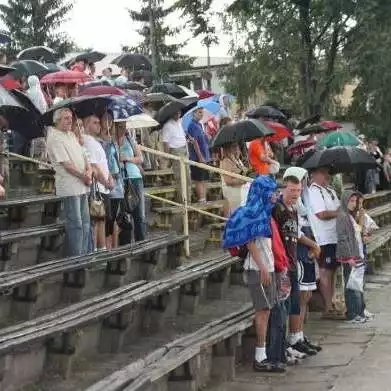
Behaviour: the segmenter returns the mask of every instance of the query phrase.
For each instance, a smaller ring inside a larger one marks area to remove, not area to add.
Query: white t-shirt
[[[308,191],[309,212],[308,216],[314,228],[314,234],[317,242],[320,246],[330,244],[337,244],[336,218],[328,220],[322,220],[317,217],[316,214],[326,211],[335,211],[341,206],[337,195],[334,190],[328,187],[327,188],[312,184]]]
[[[86,162],[83,150],[78,141],[74,133],[70,131],[68,132],[61,131],[54,128],[49,128],[48,130],[47,143],[47,150],[49,158],[55,169],[55,173],[56,195],[64,197],[77,196],[88,193],[89,188],[83,182],[81,179],[69,173],[64,167],[62,163],[67,162],[73,162],[80,172],[84,172],[86,167]]]
[[[169,148],[182,148],[187,146],[187,142],[184,129],[183,129],[181,121],[170,120],[165,123],[162,129],[162,136],[163,142],[168,144]]]
[[[260,251],[260,257],[263,265],[267,267],[268,272],[275,272],[274,263],[274,258],[272,250],[272,243],[270,238],[259,237],[255,241],[255,245]],[[259,268],[249,252],[246,258],[244,265],[244,270],[254,270],[259,271]]]
[[[360,254],[360,258],[363,260],[365,258],[364,255],[364,251],[363,242],[361,234],[361,228],[360,226],[351,215],[350,218],[352,222],[354,228],[355,236],[359,249]]]
[[[109,171],[107,159],[105,152],[100,142],[90,135],[84,135],[84,147],[88,150],[89,160],[91,164],[95,164],[99,166],[105,175],[105,179],[107,180],[109,176]],[[107,194],[110,192],[105,186],[98,182],[98,186],[99,192],[103,194]]]

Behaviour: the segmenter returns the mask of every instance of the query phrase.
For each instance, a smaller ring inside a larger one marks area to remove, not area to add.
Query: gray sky
[[[66,32],[74,39],[78,46],[85,48],[90,47],[108,53],[119,52],[123,44],[129,46],[136,45],[139,41],[139,36],[135,31],[141,26],[132,22],[126,9],[129,6],[136,10],[140,8],[140,2],[136,0],[112,0],[108,1],[86,0],[74,0],[74,7],[69,16],[69,20],[63,25],[62,30]],[[217,27],[218,33],[220,40],[220,44],[213,48],[211,55],[214,57],[222,57],[228,55],[229,43],[229,36],[222,33],[221,24],[217,17],[213,22]],[[181,35],[181,39],[189,39],[188,43],[183,52],[195,56],[206,56],[206,51],[200,43],[199,40],[191,39],[191,36],[184,31]],[[174,15],[167,21],[175,26],[180,17],[180,15]],[[232,2],[232,0],[215,0],[220,4],[219,11],[223,9],[221,5]],[[0,0],[0,4],[8,3],[8,0]],[[167,6],[174,0],[166,0]]]

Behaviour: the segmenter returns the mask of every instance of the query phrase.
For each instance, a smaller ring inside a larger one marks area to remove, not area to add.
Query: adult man
[[[302,191],[302,185],[299,179],[294,176],[288,176],[284,178],[284,186],[282,196],[277,203],[273,211],[273,216],[279,227],[281,235],[290,263],[289,275],[291,284],[291,292],[289,300],[289,330],[288,343],[294,351],[290,350],[287,351],[293,356],[295,351],[310,355],[314,355],[318,352],[309,346],[305,341],[303,333],[303,325],[301,321],[300,295],[299,286],[297,264],[297,244],[298,242],[311,249],[315,258],[320,257],[320,248],[315,242],[305,236],[299,228],[297,211],[295,207]]]
[[[104,81],[106,81],[111,84],[109,85],[114,85],[114,80],[112,78],[112,68],[109,67],[104,69],[103,68],[101,80]]]
[[[193,118],[189,126],[187,131],[190,141],[189,152],[190,160],[200,163],[208,163],[211,159],[209,148],[209,141],[207,136],[200,121],[203,119],[203,108],[197,108],[193,114]],[[206,170],[192,165],[190,168],[191,175],[191,179],[195,182],[197,201],[201,203],[206,203],[206,186],[205,182],[209,179],[209,172]]]
[[[182,113],[178,112],[169,120],[164,124],[162,131],[163,148],[166,152],[176,156],[187,158],[188,156],[187,142],[185,132],[182,126],[181,119],[181,114]],[[179,161],[174,160],[176,161],[172,161],[172,168],[174,172],[174,176],[177,187],[177,198],[179,202],[182,202],[181,189],[180,169],[180,165]],[[187,186],[188,190],[187,193],[187,200],[190,201],[190,194],[191,194],[189,190],[191,185],[190,180],[190,176],[188,170],[186,170],[186,174]]]
[[[314,229],[314,233],[316,241],[321,247],[321,255],[319,260],[320,274],[320,281],[319,288],[324,300],[325,306],[324,317],[341,319],[343,315],[333,308],[333,300],[335,288],[334,283],[335,270],[339,267],[336,258],[336,245],[337,241],[336,220],[340,204],[336,192],[328,186],[329,180],[329,172],[328,168],[322,167],[312,172],[311,178],[312,180],[308,195],[310,213],[309,217]]]
[[[111,209],[109,204],[110,202],[108,195],[113,186],[114,183],[110,175],[108,165],[106,154],[99,140],[100,132],[100,119],[95,115],[87,117],[84,121],[84,127],[86,134],[84,137],[84,145],[88,152],[91,165],[93,169],[94,176],[98,182],[97,185],[99,191],[105,204],[106,213],[108,213]],[[105,219],[94,221],[95,241],[97,249],[105,249],[106,244],[105,225]]]
[[[88,193],[92,175],[91,168],[76,137],[72,131],[72,112],[68,109],[59,109],[54,113],[53,120],[55,127],[49,130],[47,141],[47,149],[49,157],[55,168],[56,195],[64,197],[64,213],[66,233],[65,242],[65,252],[66,256],[73,256],[86,254],[88,251],[88,244],[90,229],[90,219],[88,201]]]

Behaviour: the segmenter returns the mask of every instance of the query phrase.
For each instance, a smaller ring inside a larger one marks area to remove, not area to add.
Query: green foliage
[[[176,9],[173,7],[164,8],[164,0],[154,0],[155,5],[152,10],[154,24],[157,70],[156,74],[160,77],[166,78],[169,73],[173,73],[190,68],[195,58],[180,54],[180,50],[185,46],[185,43],[171,44],[166,43],[168,38],[176,37],[180,33],[180,29],[168,27],[165,23],[165,18]],[[142,0],[143,5],[140,12],[129,10],[129,15],[134,22],[142,23],[144,27],[137,31],[142,36],[142,41],[137,47],[127,48],[132,51],[144,54],[150,57],[152,55],[149,25],[150,12],[149,5],[149,0]]]
[[[16,55],[19,51],[28,47],[43,45],[50,47],[55,50],[58,58],[62,57],[73,47],[73,43],[66,34],[58,31],[72,7],[73,3],[69,1],[55,0],[8,0],[8,4],[0,4],[0,17],[6,26],[12,38],[12,42],[8,49],[8,55],[12,56]]]

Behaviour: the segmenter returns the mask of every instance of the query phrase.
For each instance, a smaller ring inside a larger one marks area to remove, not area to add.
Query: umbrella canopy
[[[17,89],[13,89],[9,91],[10,94],[15,97],[18,102],[20,103],[33,114],[34,114],[37,119],[37,120],[41,120],[42,114],[39,110],[31,100],[28,95]]]
[[[52,49],[48,47],[44,46],[36,46],[25,49],[18,53],[17,58],[19,60],[32,60],[41,61],[47,63],[54,63],[55,61],[55,51]]]
[[[165,93],[158,92],[156,93],[147,93],[145,97],[145,102],[150,103],[160,103],[163,105],[170,102],[174,101],[178,100],[177,99],[170,95]]]
[[[248,119],[246,120],[242,120],[225,126],[221,128],[219,132],[213,140],[212,143],[212,148],[222,147],[223,145],[251,141],[262,137],[274,135],[274,131],[267,127],[262,121],[254,119]]]
[[[311,139],[307,139],[309,140],[305,140],[299,141],[290,146],[287,150],[288,153],[292,155],[300,155],[304,153],[304,150],[312,147],[316,144],[315,140]]]
[[[163,125],[178,112],[182,112],[186,107],[187,106],[178,101],[173,101],[166,104],[156,113],[155,118],[156,121]]]
[[[201,100],[202,99],[210,98],[216,95],[215,93],[210,90],[206,89],[199,89],[201,90],[197,90],[196,92]]]
[[[43,64],[37,61],[33,60],[22,60],[14,62],[10,65],[16,69],[14,72],[15,76],[19,77],[23,76],[27,77],[32,75],[36,75],[48,70],[48,68]]]
[[[47,112],[43,114],[42,118],[45,124],[49,126],[53,124],[53,115],[56,110],[64,108],[68,108],[72,110],[78,118],[85,118],[91,115],[96,115],[100,117],[107,111],[107,107],[111,102],[111,98],[106,96],[93,97],[87,96],[82,96],[63,100],[49,109]]]
[[[335,121],[330,120],[320,121],[320,125],[327,129],[331,131],[341,129],[343,128],[343,125]]]
[[[41,84],[46,84],[51,85],[59,83],[64,84],[78,84],[86,82],[92,79],[91,77],[83,72],[73,71],[59,71],[61,72],[56,72],[48,74],[41,79]]]
[[[133,100],[127,96],[122,96],[114,95],[110,97],[110,103],[107,108],[112,112],[114,121],[117,122],[127,121],[131,117],[135,115],[141,114],[144,112],[139,105]]]
[[[144,113],[140,114],[138,114],[131,117],[126,121],[127,127],[135,129],[141,128],[139,129],[146,128],[151,128],[159,126],[159,122],[158,122],[148,115]]]
[[[203,117],[201,121],[202,123],[206,123],[207,122],[216,115],[220,113],[220,107],[218,103],[208,100],[200,100],[202,101],[198,101],[197,105],[193,108],[188,111],[183,117],[182,122],[184,130],[187,130],[192,120],[194,111],[200,108],[204,109]]]
[[[127,89],[129,90],[133,90],[142,91],[147,88],[147,86],[141,83],[132,81],[129,81],[121,86],[121,88]]]
[[[281,119],[286,120],[286,116],[279,110],[273,107],[269,106],[259,106],[258,108],[251,110],[246,114],[248,118],[253,118],[257,119],[260,118],[269,118],[278,120]]]
[[[114,59],[111,63],[117,65],[122,68],[126,68],[135,70],[135,69],[139,70],[141,69],[148,70],[152,70],[152,65],[149,59],[144,55],[136,53],[124,53]]]
[[[114,95],[121,96],[125,95],[125,92],[121,89],[115,87],[109,86],[95,86],[93,87],[81,87],[79,90],[79,96],[89,96],[110,95]]]
[[[304,128],[300,131],[300,135],[310,135],[322,133],[327,133],[325,132],[331,131],[319,124],[315,124]]]
[[[319,114],[315,114],[317,115],[312,115],[312,116],[307,118],[300,122],[299,123],[296,127],[296,129],[300,130],[305,128],[308,124],[312,124],[317,123],[320,121],[321,115]]]
[[[145,95],[143,92],[134,90],[126,90],[126,95],[127,95],[132,99],[139,105],[141,106],[144,105],[145,101]]]
[[[162,84],[156,84],[149,88],[148,91],[150,93],[163,93],[169,95],[170,95],[175,98],[183,98],[189,95],[179,86],[174,83],[164,83]]]
[[[14,77],[10,74],[8,74],[3,77],[0,77],[0,85],[7,89],[8,90],[17,89],[21,89],[21,85],[19,81],[14,79]]]
[[[2,116],[8,121],[8,128],[19,133],[28,140],[34,138],[43,136],[43,124],[40,120],[40,115],[37,116],[36,110],[30,110],[21,103],[20,99],[18,99],[8,91],[2,87],[0,87],[0,116]]]
[[[362,169],[368,169],[375,168],[377,165],[375,160],[368,152],[356,147],[334,147],[317,151],[302,164],[302,167],[309,170],[322,167],[330,167],[333,173],[349,172],[358,166]]]
[[[101,80],[91,80],[82,84],[79,85],[80,88],[85,88],[103,86],[112,86],[108,80],[104,80],[100,79]]]
[[[320,139],[317,146],[323,147],[327,147],[325,148],[336,146],[356,146],[360,145],[360,141],[356,136],[349,132],[345,131],[334,131],[330,132]]]
[[[106,54],[93,50],[94,51],[89,51],[81,53],[74,58],[73,61],[76,62],[83,61],[89,64],[92,63],[98,62],[102,60],[106,57]]]
[[[16,68],[1,64],[0,67],[0,77],[2,77],[11,73],[12,71],[13,73],[16,69]]]
[[[3,30],[0,30],[0,44],[5,45],[10,44],[12,40],[10,35],[7,31]]]
[[[272,129],[272,130],[276,133],[272,135],[267,137],[267,141],[272,142],[277,142],[281,141],[286,138],[290,138],[293,136],[289,128],[282,124],[278,122],[271,121],[265,120],[264,122],[266,126]]]

